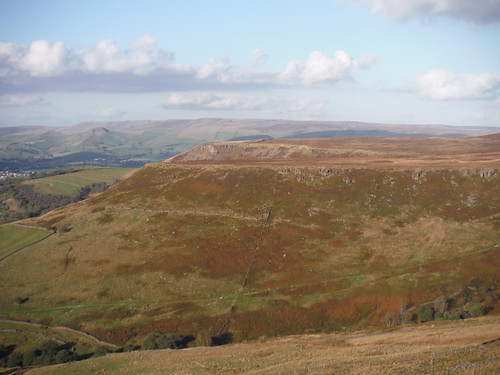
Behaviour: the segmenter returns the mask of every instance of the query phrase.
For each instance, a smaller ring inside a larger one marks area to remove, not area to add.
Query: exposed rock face
[[[479,168],[480,177],[489,178],[494,176],[495,171],[489,167],[498,167],[500,158],[500,137],[489,136],[470,138],[336,138],[310,139],[273,139],[202,144],[169,160],[168,163],[194,163],[198,162],[215,163],[222,162],[226,163],[247,164],[253,163],[266,164],[309,165],[330,165],[382,167],[417,167],[412,177],[416,182],[426,177],[424,168],[432,167]]]

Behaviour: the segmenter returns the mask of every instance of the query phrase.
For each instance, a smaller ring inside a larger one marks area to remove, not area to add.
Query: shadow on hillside
[[[222,334],[211,337],[211,346],[217,346],[226,345],[232,343],[233,339],[233,335],[230,333],[222,333]]]

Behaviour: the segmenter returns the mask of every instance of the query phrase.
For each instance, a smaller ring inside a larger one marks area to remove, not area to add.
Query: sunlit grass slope
[[[58,175],[26,181],[23,183],[33,185],[36,191],[43,194],[66,195],[70,195],[78,192],[80,188],[96,183],[102,183],[111,184],[135,169],[129,168],[91,168],[76,172]]]
[[[44,228],[37,228],[15,225],[7,225],[0,225],[0,260],[1,260],[10,254],[29,245],[47,237],[52,233]]]
[[[109,373],[126,375],[195,374],[248,374],[252,375],[275,374],[399,374],[475,374],[490,375],[497,374],[499,369],[498,354],[499,342],[486,343],[497,338],[498,319],[486,319],[482,318],[460,322],[440,322],[432,325],[410,326],[394,330],[358,332],[354,334],[306,335],[259,341],[242,344],[211,348],[199,348],[180,350],[163,350],[120,353],[55,367],[42,368],[30,371],[28,375],[56,375]]]

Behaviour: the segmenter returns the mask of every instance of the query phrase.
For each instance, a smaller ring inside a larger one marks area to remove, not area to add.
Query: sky
[[[401,124],[443,124],[463,126],[500,126],[500,0],[174,0],[0,0],[0,126],[42,125],[65,126],[88,121],[152,120],[210,118],[255,118],[332,121],[356,121]]]

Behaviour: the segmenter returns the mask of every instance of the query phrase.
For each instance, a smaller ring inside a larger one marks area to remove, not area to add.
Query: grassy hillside
[[[55,375],[101,373],[153,375],[158,374],[249,374],[253,375],[274,374],[399,374],[475,374],[490,375],[497,374],[500,369],[498,360],[499,342],[489,342],[498,338],[498,318],[492,319],[476,319],[458,323],[442,322],[430,325],[414,326],[382,331],[363,331],[355,333],[322,335],[307,335],[268,340],[262,339],[256,342],[212,348],[198,348],[182,350],[162,350],[114,354],[81,362],[29,371],[29,375]]]
[[[480,169],[383,169],[265,166],[187,166],[171,164],[155,164],[146,166],[100,195],[29,221],[33,225],[56,229],[56,234],[0,262],[0,285],[5,292],[0,304],[1,316],[78,328],[120,345],[127,343],[139,344],[148,332],[176,332],[197,337],[194,344],[210,344],[213,337],[222,336],[234,341],[307,332],[340,330],[346,327],[382,326],[425,319],[422,306],[431,308],[431,319],[467,317],[497,311],[500,186],[498,170],[486,173]],[[26,304],[18,305],[18,298],[30,298]]]
[[[0,319],[0,332],[2,332],[2,337],[0,349],[0,353],[4,354],[11,351],[10,356],[17,354],[27,354],[40,349],[46,342],[54,342],[58,345],[68,347],[75,355],[75,359],[81,360],[89,357],[100,347],[105,347],[112,351],[118,348],[110,343],[103,342],[83,332],[66,327],[56,326],[52,327],[37,323]],[[1,367],[8,367],[5,360],[4,355],[0,355],[0,361]]]
[[[31,244],[39,241],[45,238],[51,234],[51,232],[44,228],[36,228],[17,225],[0,225],[0,261],[14,252],[19,250]]]
[[[37,216],[52,209],[82,200],[90,194],[102,191],[135,169],[128,168],[112,168],[82,167],[78,169],[71,168],[60,170],[41,172],[25,177],[0,180],[0,223],[5,223],[29,217]]]
[[[131,168],[89,168],[76,172],[57,175],[28,180],[22,183],[24,184],[33,185],[35,191],[42,194],[63,195],[69,195],[74,194],[84,187],[96,183],[103,183],[110,185],[120,179],[125,175],[135,170]]]

